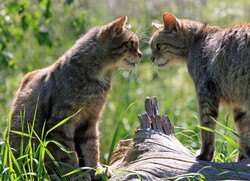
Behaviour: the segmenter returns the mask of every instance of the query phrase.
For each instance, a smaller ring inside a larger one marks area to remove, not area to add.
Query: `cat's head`
[[[139,49],[139,40],[135,33],[134,33],[130,30],[131,26],[126,24],[127,22],[127,18],[128,17],[124,16],[122,17],[117,19],[106,25],[102,26],[98,35],[98,45],[100,48],[102,52],[101,53],[106,57],[108,62],[102,62],[106,64],[106,69],[113,68],[125,67],[126,68],[131,68],[135,67],[135,65],[139,63],[142,54]]]
[[[152,36],[150,40],[150,44],[152,51],[152,56],[151,58],[154,64],[160,68],[165,68],[172,64],[179,63],[185,63],[187,60],[187,55],[189,43],[188,42],[188,35],[186,30],[183,25],[182,21],[178,19],[173,15],[169,13],[165,13],[163,16],[163,24],[152,23],[153,26],[157,29],[156,31]]]

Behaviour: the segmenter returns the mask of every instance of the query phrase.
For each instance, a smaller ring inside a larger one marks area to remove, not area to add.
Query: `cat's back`
[[[46,102],[47,104],[49,97],[49,93],[51,89],[51,86],[49,86],[50,78],[50,68],[48,67],[49,68],[39,69],[28,73],[22,78],[19,89],[17,91],[13,100],[12,107],[13,114],[12,117],[12,122],[19,122],[20,112],[25,110],[25,112],[27,119],[32,120],[31,118],[36,110],[35,109],[36,105],[41,104],[46,105],[42,107],[45,116],[47,110],[46,106],[48,105],[42,103]],[[37,115],[38,118],[41,115]],[[36,111],[40,111],[42,110],[38,110]]]
[[[244,23],[246,24],[242,24],[229,27],[221,29],[221,30],[211,34],[207,36],[206,40],[205,41],[205,47],[203,53],[204,51],[205,56],[209,56],[213,60],[219,59],[221,60],[226,59],[230,59],[226,61],[233,60],[237,62],[242,61],[247,62],[244,59],[248,57],[250,54],[250,23]]]
[[[208,61],[208,68],[210,72],[212,72],[213,77],[219,87],[222,95],[226,102],[234,101],[239,102],[243,102],[249,95],[249,91],[250,79],[249,81],[250,73],[250,23],[246,23],[225,28],[224,28],[217,32],[208,36],[205,43],[204,52],[203,50],[204,56]]]
[[[17,95],[24,95],[27,97],[31,96],[31,94],[39,94],[40,91],[39,90],[43,87],[43,83],[46,82],[48,82],[51,72],[50,67],[45,68],[32,71],[28,73],[23,77],[21,81],[20,86],[17,92]]]
[[[234,73],[240,69],[248,69],[250,75],[250,23],[247,23],[224,28],[214,33],[209,34],[205,40],[203,51],[203,58],[207,60],[208,65],[216,75],[217,72],[218,77],[222,73],[224,73],[224,76],[229,76]]]

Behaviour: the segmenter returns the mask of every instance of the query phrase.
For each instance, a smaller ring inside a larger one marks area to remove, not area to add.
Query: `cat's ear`
[[[154,23],[151,24],[154,28],[159,29],[164,27],[164,25],[157,23],[152,22]]]
[[[126,27],[127,17],[125,16],[122,17],[117,19],[113,21],[102,27],[101,32],[98,34],[105,39],[106,38],[111,37],[109,36],[114,37],[122,33]]]
[[[113,22],[112,23],[110,29],[111,27],[111,30],[112,34],[116,35],[120,33],[124,30],[124,27],[126,27],[127,17],[125,16],[122,17],[117,19]]]
[[[171,33],[172,32],[178,32],[180,30],[180,26],[178,21],[176,17],[173,15],[169,13],[164,13],[163,16],[164,28],[167,32]]]

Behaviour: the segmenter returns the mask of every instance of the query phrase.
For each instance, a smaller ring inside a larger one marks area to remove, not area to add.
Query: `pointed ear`
[[[180,30],[180,26],[176,17],[173,15],[169,13],[167,13],[163,14],[164,29],[168,32],[170,33],[173,32],[178,32]]]
[[[154,23],[151,24],[154,28],[159,29],[165,27],[161,24],[152,22]]]
[[[113,34],[114,33],[121,33],[126,25],[127,19],[126,15],[125,17],[124,15],[123,17],[116,19],[111,26]]]
[[[102,37],[114,37],[122,33],[126,27],[127,17],[125,16],[122,17],[117,19],[103,26],[99,34]]]

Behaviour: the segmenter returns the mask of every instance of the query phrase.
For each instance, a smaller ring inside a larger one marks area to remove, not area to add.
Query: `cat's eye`
[[[133,41],[129,41],[128,44],[129,47],[133,47],[134,43]]]
[[[134,42],[132,41],[127,41],[126,43],[125,41],[125,45],[127,48],[131,48],[134,47]]]
[[[161,44],[156,44],[155,48],[156,50],[160,50],[161,48]]]

